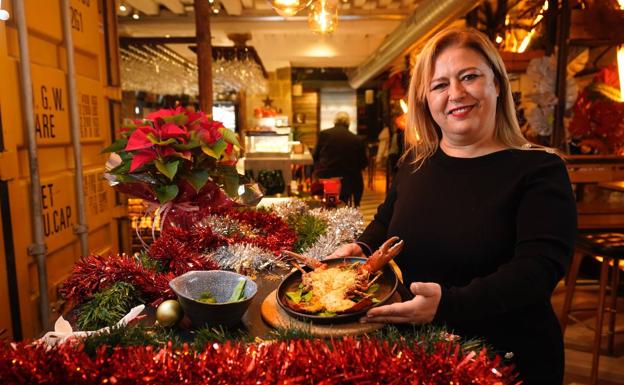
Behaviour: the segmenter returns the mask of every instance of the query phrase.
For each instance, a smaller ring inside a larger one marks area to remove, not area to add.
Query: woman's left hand
[[[415,282],[410,285],[410,289],[415,297],[411,300],[373,308],[367,312],[366,316],[361,318],[359,322],[366,323],[370,322],[387,323],[411,323],[424,324],[432,321],[437,311],[441,298],[441,287],[438,283],[424,282]]]

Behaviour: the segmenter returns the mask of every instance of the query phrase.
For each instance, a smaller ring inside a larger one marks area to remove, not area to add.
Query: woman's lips
[[[462,118],[468,115],[470,112],[474,107],[474,105],[466,105],[468,106],[463,106],[454,108],[449,111],[448,115],[449,115],[455,118]]]

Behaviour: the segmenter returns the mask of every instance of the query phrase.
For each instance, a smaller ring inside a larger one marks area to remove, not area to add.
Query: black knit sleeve
[[[554,288],[566,271],[572,255],[576,230],[576,208],[570,183],[564,163],[560,158],[550,154],[545,154],[541,161],[524,179],[516,216],[517,232],[514,256],[490,275],[474,279],[465,287],[443,287],[442,296],[435,319],[437,322],[454,324],[486,318],[525,307],[537,303],[548,303]]]

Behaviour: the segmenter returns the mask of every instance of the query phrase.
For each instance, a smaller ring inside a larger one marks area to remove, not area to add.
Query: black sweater
[[[374,218],[359,239],[374,250],[390,236],[398,236],[405,241],[404,250],[395,259],[403,273],[406,285],[415,281],[439,283],[442,287],[442,296],[434,322],[445,325],[464,337],[482,337],[502,354],[511,352],[525,384],[541,383],[558,384],[562,382],[564,360],[562,335],[550,302],[552,291],[567,269],[572,254],[576,229],[576,207],[565,165],[557,155],[538,150],[513,150],[509,149],[474,158],[454,158],[439,150],[416,171],[405,161],[400,168],[390,192]]]

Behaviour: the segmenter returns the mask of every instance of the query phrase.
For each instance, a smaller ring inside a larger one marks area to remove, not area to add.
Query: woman
[[[576,227],[575,203],[564,163],[553,151],[531,147],[522,136],[516,120],[511,90],[504,64],[493,44],[483,34],[471,29],[446,29],[428,42],[419,56],[412,76],[409,94],[410,109],[406,134],[407,150],[392,188],[376,215],[356,243],[342,246],[331,256],[368,255],[390,236],[398,236],[406,241],[403,252],[395,258],[414,296],[412,300],[371,309],[361,322],[420,323],[432,322],[445,325],[464,337],[482,337],[504,355],[512,357],[525,384],[561,384],[563,377],[563,343],[560,328],[550,302],[552,291],[564,274],[572,254]]]

